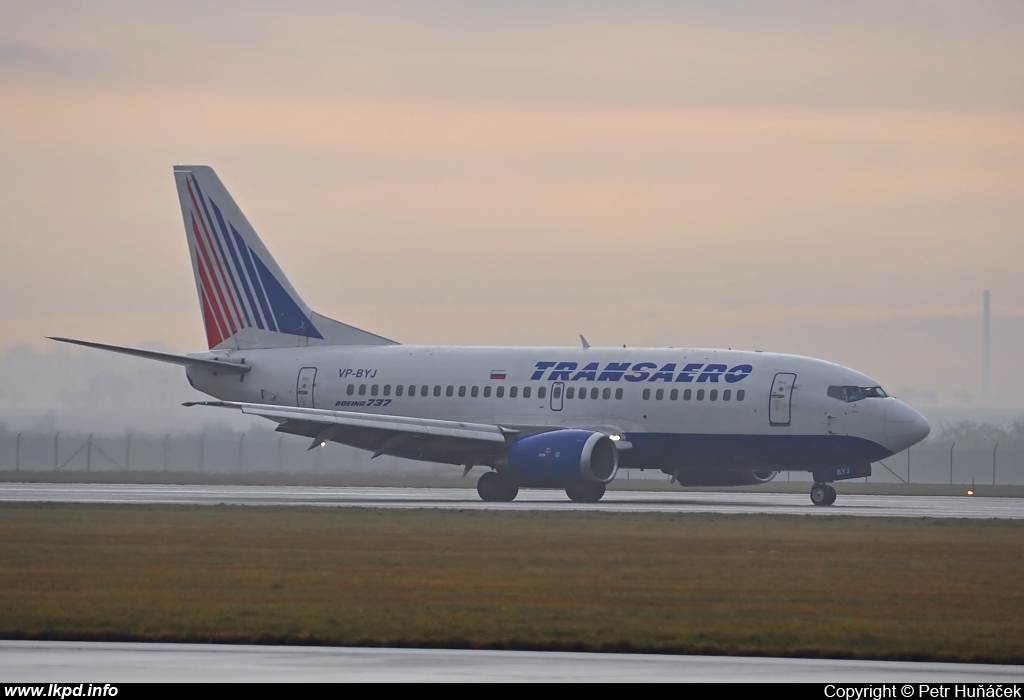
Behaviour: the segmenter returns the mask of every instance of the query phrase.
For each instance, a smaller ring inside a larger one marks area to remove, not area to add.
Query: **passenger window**
[[[370,390],[370,395],[373,396],[377,396],[379,391],[379,385],[373,384],[375,385],[371,385]]]
[[[664,399],[664,390],[662,389],[657,389],[655,393],[655,398],[660,401]]]
[[[366,394],[367,387],[364,383],[359,386],[358,394],[361,396],[365,396]]]
[[[454,394],[454,386],[450,385],[448,385],[445,392],[447,397],[452,397]]]
[[[515,398],[517,397],[518,389],[515,385],[509,387],[509,397],[511,398]]]
[[[461,398],[466,396],[466,387],[464,386],[460,386],[458,392],[458,396]]]
[[[538,398],[543,399],[546,397],[546,387],[542,386],[538,388],[538,393],[537,391]]]
[[[403,396],[404,389],[404,385],[396,385],[395,390],[395,394],[398,398],[399,397]]]
[[[527,386],[523,388],[523,398],[530,398],[531,394],[531,387]]]
[[[704,399],[705,394],[705,390],[703,389],[698,389],[696,395],[696,399],[699,401],[703,401]]]
[[[742,390],[737,390],[736,395],[736,400],[739,401],[743,401],[745,397],[745,390],[740,389]]]
[[[670,393],[670,400],[675,401],[678,399],[678,393],[679,395],[678,389],[672,389]]]
[[[410,385],[408,389],[408,395],[412,397],[416,395],[416,386],[414,385]]]
[[[609,388],[605,388],[603,389],[603,393],[602,395],[604,400],[607,400],[611,398],[611,389]]]
[[[690,401],[692,397],[692,390],[690,389],[685,389],[683,395],[684,402],[685,401]]]
[[[491,387],[492,386],[488,385],[484,387],[483,392],[483,396],[488,399],[491,395]]]
[[[731,390],[724,390],[722,394],[722,400],[725,401],[729,401],[731,397]]]
[[[436,397],[440,397],[441,393],[441,387],[440,385],[436,385],[434,386],[433,395]]]
[[[479,393],[479,387],[474,385],[471,389],[471,397],[478,397]]]
[[[504,386],[499,385],[496,390],[496,397],[501,399],[504,395]]]
[[[568,399],[573,399],[575,396],[575,388],[570,386],[565,389],[565,397]]]
[[[353,384],[349,384],[347,388],[347,395],[351,396],[354,394],[355,388]]]
[[[649,400],[651,395],[651,391],[649,388],[645,388],[642,393],[642,398],[645,400]]]
[[[390,396],[391,390],[391,386],[389,385],[384,385],[383,390],[383,395],[386,396]]]
[[[596,387],[591,389],[591,399],[598,399],[600,390]]]
[[[621,388],[617,388],[615,393],[615,397],[618,401],[622,399],[624,394],[624,390]]]
[[[552,394],[553,399],[560,399],[562,396],[562,385],[557,385],[553,387]]]
[[[421,388],[421,396],[428,396],[429,392],[429,388],[428,385],[422,385]]]
[[[709,398],[712,401],[716,401],[718,397],[718,389],[714,389],[710,391]]]

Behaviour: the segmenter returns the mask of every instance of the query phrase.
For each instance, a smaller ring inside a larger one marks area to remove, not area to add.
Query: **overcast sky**
[[[979,401],[982,289],[993,290],[996,401],[1024,408],[1024,274],[1024,4],[1017,2],[375,2],[7,2],[0,4],[0,205],[2,219],[0,368],[9,374],[25,371],[12,358],[42,355],[54,362],[94,356],[48,345],[42,336],[55,334],[186,351],[205,347],[171,170],[175,162],[213,165],[307,302],[320,312],[405,343],[572,345],[583,332],[593,345],[728,346],[809,354],[851,365],[910,398],[945,403]]]

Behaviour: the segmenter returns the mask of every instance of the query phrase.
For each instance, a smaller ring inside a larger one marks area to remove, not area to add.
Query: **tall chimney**
[[[990,290],[984,290],[983,295],[983,327],[982,360],[983,388],[983,395],[987,402],[991,397],[991,330],[990,307]]]

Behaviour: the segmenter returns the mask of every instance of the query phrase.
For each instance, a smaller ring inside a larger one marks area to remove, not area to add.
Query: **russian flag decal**
[[[506,370],[492,370],[490,377],[491,380],[506,380]]]

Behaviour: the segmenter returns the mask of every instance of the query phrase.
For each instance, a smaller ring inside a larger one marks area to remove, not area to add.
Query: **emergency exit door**
[[[565,386],[563,382],[554,382],[550,388],[550,396],[549,403],[551,411],[561,411],[563,408],[563,395]]]

